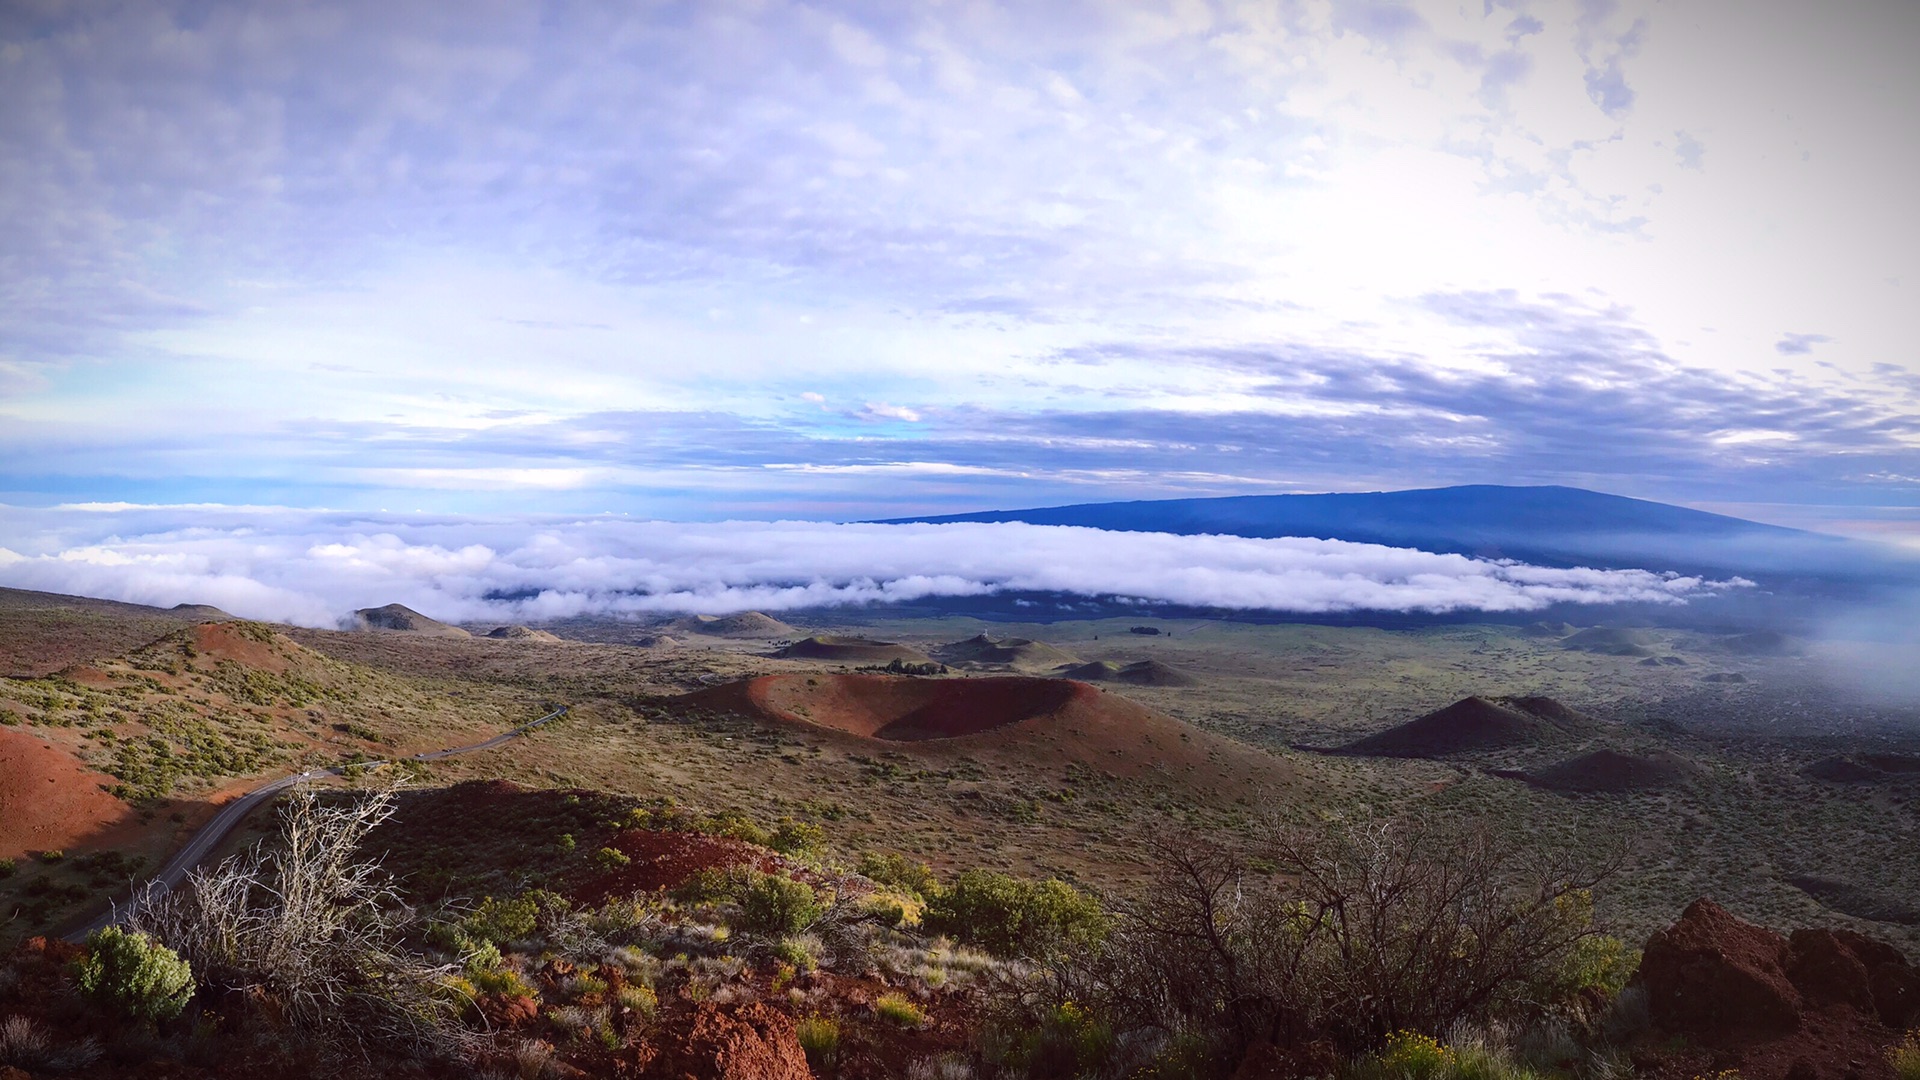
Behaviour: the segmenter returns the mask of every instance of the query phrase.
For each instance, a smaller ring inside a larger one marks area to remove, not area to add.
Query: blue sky
[[[1864,3],[1104,4],[382,3],[16,3],[0,11],[0,503],[267,504],[373,512],[624,514],[685,520],[869,517],[1115,498],[1415,487],[1467,482],[1565,483],[1869,535],[1908,536],[1920,486],[1920,381],[1913,358],[1920,227],[1910,190],[1919,168],[1920,6]]]

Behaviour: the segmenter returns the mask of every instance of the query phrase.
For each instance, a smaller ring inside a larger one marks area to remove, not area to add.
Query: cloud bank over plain
[[[685,524],[606,517],[538,520],[324,514],[298,511],[195,508],[187,525],[181,509],[127,507],[41,510],[0,508],[0,523],[16,546],[0,549],[0,585],[159,605],[209,603],[245,617],[331,627],[356,608],[399,602],[446,621],[535,621],[587,614],[718,613],[896,602],[1002,593],[1053,593],[1244,610],[1264,609],[1319,614],[1365,610],[1399,612],[1525,612],[1553,604],[1678,603],[1746,585],[1645,570],[1558,569],[1342,541],[1173,535],[1020,524],[878,525],[782,521]]]

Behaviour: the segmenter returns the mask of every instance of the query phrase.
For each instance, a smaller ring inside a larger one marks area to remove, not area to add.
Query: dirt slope
[[[133,832],[138,824],[131,807],[102,788],[116,783],[115,778],[88,768],[64,749],[25,732],[10,728],[0,728],[0,858],[18,858],[32,851],[110,847],[120,835]]]

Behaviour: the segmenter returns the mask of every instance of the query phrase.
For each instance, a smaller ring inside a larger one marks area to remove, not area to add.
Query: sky
[[[1920,382],[1912,347],[1920,222],[1910,191],[1920,167],[1920,3],[1882,2],[1094,3],[522,3],[13,1],[0,10],[0,503],[13,508],[176,507],[167,530],[223,507],[360,515],[616,515],[687,522],[863,519],[1123,498],[1423,487],[1476,482],[1569,484],[1857,535],[1920,540]],[[0,544],[39,557],[53,525],[38,519]]]

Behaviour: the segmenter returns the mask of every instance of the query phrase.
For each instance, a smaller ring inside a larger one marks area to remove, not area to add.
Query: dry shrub
[[[1397,1030],[1444,1032],[1459,1022],[1528,1013],[1557,985],[1577,945],[1594,934],[1590,889],[1610,873],[1610,863],[1507,840],[1481,824],[1454,828],[1402,821],[1301,830],[1276,826],[1250,844],[1232,847],[1194,836],[1175,837],[1156,852],[1154,881],[1142,898],[1112,908],[1112,932],[1101,949],[1054,967],[1057,995],[1095,1007],[1118,1030],[1200,1038],[1225,1062],[1260,1041],[1287,1047],[1324,1039],[1348,1053],[1365,1050]]]
[[[403,947],[400,940],[415,918],[377,861],[359,855],[362,840],[393,813],[393,790],[365,792],[346,800],[322,801],[311,789],[297,787],[282,806],[279,842],[229,858],[214,869],[194,871],[183,888],[139,902],[126,921],[184,956],[205,984],[266,995],[296,1028],[329,1035],[364,1050],[375,1045],[418,1052],[450,1052],[465,1040],[457,1020],[462,1006],[435,992],[457,968],[433,964]]]

